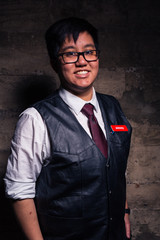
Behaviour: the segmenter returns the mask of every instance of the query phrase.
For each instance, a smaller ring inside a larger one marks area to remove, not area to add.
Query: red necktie
[[[98,124],[97,120],[93,112],[94,105],[93,107],[93,105],[88,103],[89,104],[85,104],[81,111],[88,119],[88,123],[89,127],[92,137],[95,142],[97,146],[106,158],[107,158],[108,154],[108,145],[102,130]]]

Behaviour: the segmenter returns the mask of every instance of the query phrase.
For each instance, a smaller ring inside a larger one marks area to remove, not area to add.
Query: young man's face
[[[62,87],[63,87],[74,94],[81,97],[81,94],[87,93],[88,94],[92,94],[92,86],[97,76],[99,68],[99,60],[94,61],[90,62],[87,62],[82,55],[81,56],[80,54],[79,59],[76,63],[70,63],[68,64],[64,63],[62,56],[59,56],[60,63],[59,70],[59,76],[61,81]],[[87,32],[81,32],[75,44],[73,38],[68,39],[67,37],[65,41],[60,49],[59,53],[72,52],[83,52],[89,50],[96,50],[93,39],[92,39],[91,35]]]

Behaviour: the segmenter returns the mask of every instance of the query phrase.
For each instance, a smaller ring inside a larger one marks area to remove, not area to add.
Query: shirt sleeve
[[[17,124],[13,138],[11,142],[11,153],[8,160],[7,168],[4,180],[6,189],[6,197],[14,199],[18,199],[35,198],[35,189],[36,181],[41,171],[43,161],[47,156],[46,144],[45,140],[46,136],[46,127],[40,115],[37,110],[33,108],[30,108],[23,112]]]

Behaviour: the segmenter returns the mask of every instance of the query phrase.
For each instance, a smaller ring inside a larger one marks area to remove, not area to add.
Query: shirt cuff
[[[20,200],[30,198],[34,198],[35,196],[35,182],[26,182],[28,183],[20,182],[14,182],[10,180],[6,179],[4,179],[5,185],[5,193],[6,197],[15,200]]]

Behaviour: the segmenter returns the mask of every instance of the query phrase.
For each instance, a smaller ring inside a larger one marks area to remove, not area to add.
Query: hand
[[[126,234],[126,236],[129,240],[131,237],[131,230],[130,223],[129,214],[126,213],[124,218],[125,224]]]

